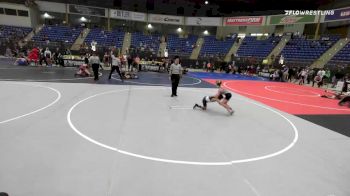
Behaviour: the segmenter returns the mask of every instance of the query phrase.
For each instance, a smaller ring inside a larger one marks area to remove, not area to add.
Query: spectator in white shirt
[[[46,48],[45,53],[44,51],[44,56],[48,65],[51,66],[52,66],[52,64],[51,60],[52,54],[50,50],[48,49],[50,48]]]

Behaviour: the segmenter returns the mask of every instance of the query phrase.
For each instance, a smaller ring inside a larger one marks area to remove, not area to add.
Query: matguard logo
[[[180,22],[180,20],[175,18],[170,18],[166,17],[165,19],[164,17],[164,21],[173,22],[178,22],[176,23]]]
[[[301,15],[299,16],[308,15],[334,15],[334,10],[285,10],[285,15]]]
[[[281,23],[286,24],[291,24],[296,23],[301,19],[304,17],[289,16],[286,17],[284,17],[281,19]]]

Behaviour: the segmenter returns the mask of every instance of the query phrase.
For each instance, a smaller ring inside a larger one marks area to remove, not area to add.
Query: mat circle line
[[[73,123],[71,119],[72,112],[77,106],[86,101],[93,98],[103,95],[122,92],[129,91],[129,89],[122,90],[116,90],[104,92],[92,95],[79,101],[72,106],[69,110],[67,114],[67,121],[72,130],[77,134],[88,141],[94,144],[104,148],[110,150],[126,155],[138,158],[154,161],[168,163],[188,165],[216,166],[222,166],[235,164],[240,163],[244,163],[257,161],[275,157],[286,152],[292,148],[296,143],[298,141],[299,135],[297,127],[292,123],[289,119],[279,112],[263,105],[254,102],[249,100],[238,99],[236,100],[241,100],[253,104],[270,111],[276,114],[281,117],[289,123],[293,129],[294,135],[292,142],[282,149],[272,153],[256,157],[237,160],[226,161],[222,162],[205,162],[187,161],[167,159],[155,157],[147,156],[135,153],[134,153],[104,144],[86,135],[77,129]],[[132,90],[150,90],[159,89],[161,88],[135,88]],[[190,88],[186,90],[192,91]]]
[[[45,106],[28,113],[14,117],[11,118],[6,120],[0,121],[0,124],[2,124],[18,119],[34,114],[43,110],[53,105],[58,102],[61,98],[61,94],[60,91],[54,88],[40,85],[29,84],[17,83],[10,83],[11,84],[25,85],[28,86],[44,88],[48,89],[56,93],[57,96],[55,100],[49,104]],[[9,84],[9,83],[5,83],[5,84]]]
[[[16,81],[33,82],[41,82],[58,81],[63,81],[78,80],[89,79],[93,79],[94,77],[92,76],[90,77],[79,77],[75,78],[59,79],[51,79],[37,80],[27,79],[29,80],[25,79],[24,80],[20,79],[1,79],[0,77],[0,81]],[[103,75],[102,72],[99,72],[99,77],[101,77]]]
[[[306,104],[295,102],[283,100],[271,98],[262,96],[249,93],[232,88],[228,86],[227,87],[227,83],[232,83],[232,81],[228,82],[225,82],[223,85],[223,86],[232,91],[243,94],[247,95],[264,99],[274,101],[285,103],[293,104],[298,105],[310,107],[320,108],[324,109],[333,110],[346,111],[350,111],[350,109],[335,108],[329,107],[320,106],[314,105]]]
[[[304,90],[298,89],[293,89],[293,90],[297,91],[306,92],[310,92],[315,95],[305,95],[290,93],[285,92],[281,91],[279,91],[271,89],[272,88],[276,88],[274,87],[285,89],[292,89],[292,88],[285,87],[273,86],[265,86],[264,88],[269,91],[281,94],[292,95],[298,96],[311,97],[318,97],[322,96],[318,93],[311,91]]]

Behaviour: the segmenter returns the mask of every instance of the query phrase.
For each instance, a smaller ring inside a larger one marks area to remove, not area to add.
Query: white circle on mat
[[[298,96],[311,97],[319,97],[322,96],[318,93],[311,91],[299,89],[295,89],[287,87],[271,86],[265,86],[264,88],[269,91],[281,94],[292,95]],[[304,92],[309,93],[314,95],[299,94],[286,92],[285,92],[277,90],[272,89],[275,88],[286,89],[291,90],[295,92]]]
[[[92,76],[90,77],[78,77],[74,78],[60,79],[46,79],[40,80],[24,79],[25,80],[21,79],[20,80],[18,79],[0,79],[0,81],[16,81],[33,82],[42,82],[59,81],[71,81],[76,80],[91,79],[95,77]],[[101,77],[103,75],[100,71],[99,73],[99,77]]]
[[[178,160],[166,159],[138,154],[124,150],[120,149],[117,147],[109,146],[86,135],[82,132],[76,128],[71,119],[72,112],[77,106],[86,101],[93,98],[107,94],[118,93],[129,91],[129,89],[125,89],[123,90],[117,90],[104,92],[93,95],[79,101],[72,106],[69,110],[67,114],[67,121],[72,130],[80,136],[90,142],[106,149],[121,153],[122,154],[138,158],[154,161],[160,162],[177,164],[194,165],[215,166],[219,166],[230,165],[238,163],[244,163],[262,160],[274,157],[286,152],[294,146],[298,139],[298,130],[294,124],[289,119],[279,112],[263,105],[249,100],[238,99],[256,105],[260,107],[276,114],[286,121],[292,128],[294,133],[294,137],[292,141],[286,146],[284,148],[272,153],[263,155],[261,156],[244,159],[234,160],[230,160],[223,162],[206,162],[186,161]],[[152,90],[149,88],[136,88],[132,90]],[[154,89],[162,89],[160,88],[151,88]],[[194,91],[190,89],[186,90]]]
[[[227,85],[228,83],[232,83],[234,81],[229,81],[231,82],[225,82],[223,86],[230,90],[235,92],[247,95],[264,99],[273,101],[277,101],[278,102],[292,104],[297,105],[310,107],[319,108],[330,110],[343,111],[350,111],[350,109],[337,108],[321,106],[317,105],[313,105],[301,103],[284,100],[276,99],[262,96],[249,93],[232,88]]]
[[[45,106],[28,113],[23,114],[15,117],[13,117],[9,119],[0,121],[0,124],[2,124],[28,116],[34,114],[43,110],[53,105],[59,101],[61,97],[61,93],[57,89],[50,87],[38,85],[31,84],[17,83],[4,83],[7,84],[24,85],[29,86],[43,88],[47,89],[56,93],[57,97],[52,102]]]

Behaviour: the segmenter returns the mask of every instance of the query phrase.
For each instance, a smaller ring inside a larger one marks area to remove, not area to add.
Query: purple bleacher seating
[[[160,43],[160,39],[161,35],[157,34],[148,35],[144,35],[143,33],[138,32],[134,32],[133,34],[132,32],[131,46],[135,48],[142,48],[142,47],[146,50],[150,50],[154,52],[154,53],[158,53]]]
[[[266,39],[260,40],[257,39],[257,37],[250,36],[246,36],[243,40],[237,52],[237,55],[241,57],[251,57],[266,58],[277,44],[280,40],[282,38],[278,36],[274,37],[271,36]]]
[[[33,41],[37,42],[38,43],[45,43],[45,37],[47,37],[50,42],[63,42],[69,45],[73,44],[82,31],[82,28],[74,28],[65,26],[53,25],[51,26],[44,26],[42,30],[33,37]]]
[[[200,54],[201,56],[214,55],[226,55],[229,51],[233,45],[235,40],[236,36],[227,38],[225,40],[221,41],[222,40],[217,40],[215,36],[205,36],[204,38],[204,42],[201,49]]]
[[[123,31],[116,29],[115,29],[112,31],[105,31],[99,28],[94,28],[96,29],[91,29],[91,30],[85,39],[84,42],[89,45],[93,40],[97,42],[97,46],[102,46],[106,47],[115,46],[118,48],[121,48],[122,46],[125,33]]]
[[[167,45],[168,51],[170,55],[176,55],[187,56],[191,55],[193,48],[194,45],[196,44],[198,37],[193,35],[190,35],[186,38],[180,38],[178,35],[170,34],[167,37]]]

